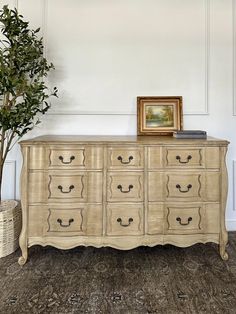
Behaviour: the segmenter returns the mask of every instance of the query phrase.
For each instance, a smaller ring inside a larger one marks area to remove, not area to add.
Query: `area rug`
[[[21,268],[16,261],[20,255],[20,250],[9,256],[0,260],[0,314],[46,313],[59,314],[69,313],[118,314],[154,313],[173,314],[192,313],[197,314],[236,313],[236,233],[230,233],[228,250],[229,256],[229,262],[222,261],[218,252],[218,246],[214,244],[198,244],[188,248],[178,248],[170,245],[151,247],[141,247],[127,251],[121,251],[110,248],[97,249],[92,247],[80,247],[65,251],[50,247],[45,248],[38,246],[30,248],[28,262]]]

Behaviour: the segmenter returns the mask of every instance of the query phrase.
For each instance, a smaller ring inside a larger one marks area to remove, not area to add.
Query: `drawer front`
[[[29,205],[28,222],[28,233],[29,237],[54,236],[63,236],[86,235],[95,235],[99,236],[102,235],[103,216],[102,211],[102,205],[98,204],[69,204],[48,205]]]
[[[83,175],[72,175],[68,176],[62,175],[49,175],[49,183],[48,188],[49,192],[48,199],[51,200],[61,199],[68,200],[68,199],[72,200],[74,199],[82,201],[82,200],[86,201],[87,195],[87,179],[86,175],[82,174]]]
[[[143,199],[143,173],[141,172],[127,172],[123,173],[119,172],[117,173],[108,173],[107,188],[107,200],[112,202],[113,201],[130,201],[134,202],[139,201],[141,202]]]
[[[204,148],[190,148],[184,147],[186,148],[166,148],[164,151],[164,158],[166,162],[165,165],[167,167],[189,168],[201,168],[205,167],[205,152]]]
[[[84,146],[79,146],[75,148],[70,146],[65,148],[57,147],[48,148],[49,164],[49,168],[62,168],[67,169],[77,167],[75,168],[90,169],[103,169],[103,148],[98,146],[90,147],[91,146],[82,147]]]
[[[202,210],[201,206],[196,206],[198,205],[192,206],[179,207],[174,205],[172,206],[167,206],[166,215],[166,225],[165,229],[166,233],[175,233],[179,234],[183,233],[183,234],[187,233],[191,234],[192,233],[204,233],[203,226],[203,213],[200,211]]]
[[[111,168],[119,168],[126,169],[139,168],[143,168],[143,148],[139,147],[129,148],[131,147],[112,147],[108,148],[108,167]]]
[[[91,171],[87,172],[69,171],[65,172],[56,170],[48,172],[29,172],[29,185],[28,190],[29,200],[29,204],[53,202],[58,202],[56,201],[65,202],[80,202],[101,203],[102,199],[103,185],[102,186],[103,175],[101,171],[93,172]]]
[[[165,209],[165,234],[182,234],[205,233],[218,233],[220,225],[219,222],[219,218],[220,208],[219,204],[185,204],[180,205],[172,204],[167,205]]]
[[[184,200],[190,202],[192,201],[219,202],[220,188],[220,173],[217,171],[209,171],[205,172],[201,171],[197,172],[184,172],[182,175],[182,172],[167,172],[153,171],[148,173],[148,202],[171,201],[180,201]]]
[[[140,204],[125,205],[119,204],[109,204],[107,207],[107,235],[115,236],[115,235],[119,236],[132,235],[142,235],[144,230],[143,223],[143,206]]]
[[[179,173],[181,174],[167,174],[166,179],[167,180],[166,187],[166,198],[169,199],[173,199],[180,200],[182,199],[194,201],[198,201],[202,199],[202,190],[204,182],[203,177],[201,174],[183,174]]]
[[[50,150],[49,161],[49,165],[52,166],[67,166],[85,167],[85,150],[86,149],[83,148],[79,149],[68,149],[70,150],[64,149],[54,149]]]
[[[86,223],[85,218],[85,212],[84,208],[78,208],[74,209],[49,209],[48,212],[48,216],[47,220],[48,226],[47,233],[55,232],[62,233],[84,233],[85,231],[85,227]]]

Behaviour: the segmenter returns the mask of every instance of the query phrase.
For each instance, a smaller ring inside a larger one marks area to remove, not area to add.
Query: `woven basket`
[[[17,201],[11,200],[5,200],[7,201],[2,201],[0,205],[0,258],[8,255],[14,252],[19,246],[19,237],[21,229],[21,210],[20,205]]]

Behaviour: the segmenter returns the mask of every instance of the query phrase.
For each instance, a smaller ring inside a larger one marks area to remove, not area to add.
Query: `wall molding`
[[[236,0],[232,0],[232,38],[233,46],[232,44],[233,49],[232,54],[232,64],[233,62],[232,71],[233,69],[232,78],[232,92],[233,106],[232,110],[233,112],[233,116],[236,116],[236,85],[235,87],[236,81]]]
[[[210,0],[204,0],[205,20],[205,73],[204,77],[205,83],[205,93],[204,97],[205,99],[204,110],[202,111],[187,112],[183,115],[209,115],[209,69],[210,47]],[[65,115],[111,115],[109,116],[117,115],[121,115],[130,116],[137,115],[136,111],[132,112],[106,111],[102,112],[86,111],[72,110],[68,111],[62,110],[59,112],[50,111],[46,114],[51,115],[60,115],[58,116]],[[48,4],[49,4],[48,0],[43,0],[42,13],[42,30],[43,34],[44,52],[44,56],[47,57],[48,38]]]
[[[9,160],[5,161],[3,173],[3,178],[2,197],[4,199],[16,199],[16,160]]]
[[[205,109],[203,112],[188,112],[183,115],[209,115],[209,74],[210,54],[210,0],[206,0],[204,1],[205,7],[205,107],[204,105]]]
[[[236,211],[236,160],[233,160],[233,210]]]
[[[48,0],[43,0],[42,9],[42,32],[43,40],[44,52],[44,56],[47,60],[47,51],[48,41],[47,32],[48,14]]]

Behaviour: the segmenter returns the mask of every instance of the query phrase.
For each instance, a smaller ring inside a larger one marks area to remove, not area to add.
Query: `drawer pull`
[[[176,160],[180,161],[179,162],[179,163],[184,164],[189,163],[189,162],[192,158],[191,154],[190,156],[189,154],[186,161],[181,161],[181,157],[180,156],[176,156]]]
[[[73,218],[69,219],[68,224],[63,224],[63,222],[60,218],[58,219],[57,220],[57,221],[60,225],[62,227],[69,227],[71,224],[72,222],[73,224],[74,220]]]
[[[74,185],[69,186],[69,190],[67,191],[63,191],[63,187],[60,185],[59,184],[58,188],[61,192],[62,193],[67,194],[65,193],[69,193],[74,189]]]
[[[118,185],[117,188],[118,189],[123,193],[129,193],[133,187],[133,185],[129,185],[128,189],[129,188],[128,190],[123,190],[121,185]]]
[[[58,157],[60,161],[64,164],[71,164],[72,162],[75,158],[75,156],[71,156],[70,159],[70,161],[64,161],[64,160],[63,156],[60,156]]]
[[[133,156],[129,156],[128,160],[130,161],[123,161],[123,158],[120,156],[118,156],[117,159],[123,164],[128,164],[133,160]]]
[[[190,217],[188,218],[188,222],[186,223],[182,223],[181,219],[182,218],[178,217],[177,216],[176,221],[178,221],[180,225],[185,226],[186,225],[190,225],[188,224],[192,221],[192,217]]]
[[[129,218],[128,220],[128,224],[124,224],[123,225],[122,220],[123,219],[119,218],[117,220],[118,224],[119,222],[122,227],[127,227],[133,222],[133,218]]]
[[[185,193],[189,192],[189,191],[192,187],[192,186],[190,183],[187,187],[187,190],[182,190],[180,185],[178,183],[176,186],[177,190],[178,188],[181,193]]]

